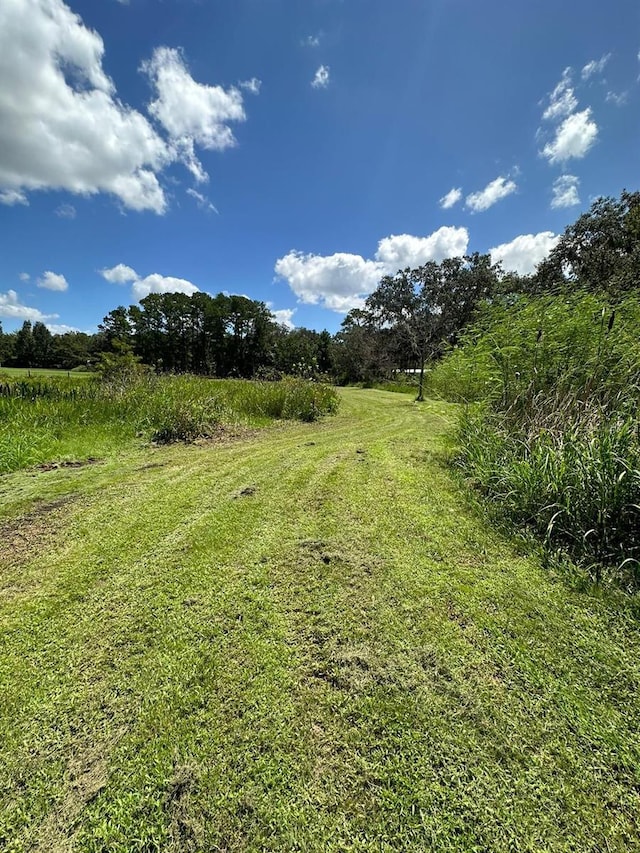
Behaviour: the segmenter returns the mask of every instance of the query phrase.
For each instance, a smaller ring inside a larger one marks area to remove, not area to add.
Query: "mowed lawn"
[[[567,851],[627,851],[640,848],[640,703],[640,641],[631,613],[602,594],[574,590],[487,526],[442,462],[443,438],[451,432],[456,409],[443,403],[416,404],[403,394],[349,389],[339,414],[315,424],[281,424],[229,443],[131,450],[93,465],[23,472],[0,477],[0,849],[8,851]]]

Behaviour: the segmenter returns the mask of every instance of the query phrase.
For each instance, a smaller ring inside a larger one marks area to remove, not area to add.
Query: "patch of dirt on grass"
[[[65,793],[42,823],[39,830],[35,849],[49,853],[69,853],[76,849],[74,828],[78,818],[84,807],[92,801],[107,785],[109,773],[107,755],[111,746],[94,744],[89,747],[75,752],[69,760],[65,776]]]
[[[21,564],[36,551],[40,551],[46,548],[49,543],[53,543],[63,523],[62,510],[78,498],[74,495],[65,495],[54,500],[37,504],[28,514],[10,520],[0,524],[0,568],[13,566]]]
[[[169,782],[165,803],[165,807],[170,816],[171,822],[171,842],[168,850],[183,853],[187,853],[201,849],[203,837],[203,827],[190,812],[190,795],[199,777],[198,769],[192,764],[175,762],[174,767],[174,772]]]
[[[77,468],[84,467],[88,465],[98,464],[100,460],[94,457],[89,457],[85,460],[78,460],[42,463],[42,464],[35,466],[36,470],[44,472],[64,468]]]

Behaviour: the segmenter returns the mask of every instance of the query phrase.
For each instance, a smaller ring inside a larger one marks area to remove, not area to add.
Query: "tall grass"
[[[460,453],[457,461],[471,480],[513,520],[541,534],[549,551],[561,550],[586,568],[596,581],[611,573],[629,590],[640,586],[640,427],[638,417],[640,402],[640,300],[630,296],[615,306],[592,294],[577,293],[570,296],[521,299],[515,304],[488,308],[460,347],[430,373],[430,389],[466,403],[460,426]]]
[[[61,379],[12,380],[0,376],[0,473],[58,459],[78,458],[105,453],[137,437],[160,443],[210,437],[224,431],[232,424],[263,425],[274,419],[314,420],[337,409],[338,398],[334,389],[324,385],[293,379],[275,383],[234,380],[212,380],[196,377],[143,376],[132,382]]]

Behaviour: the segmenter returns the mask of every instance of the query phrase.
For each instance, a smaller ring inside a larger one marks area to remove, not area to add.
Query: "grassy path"
[[[349,390],[339,416],[314,425],[286,425],[225,446],[175,447],[142,451],[84,468],[22,473],[0,478],[0,617],[0,850],[15,851],[626,851],[640,847],[640,708],[636,694],[640,673],[640,644],[635,624],[598,599],[555,582],[475,517],[437,456],[452,413],[444,404],[415,405],[402,395]]]

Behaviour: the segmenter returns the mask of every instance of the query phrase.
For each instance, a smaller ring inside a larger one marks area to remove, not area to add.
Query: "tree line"
[[[619,198],[600,198],[567,229],[547,258],[528,276],[506,273],[485,254],[471,254],[402,270],[383,278],[361,307],[348,312],[337,335],[300,328],[291,330],[279,324],[264,303],[236,295],[196,293],[190,296],[179,293],[151,294],[130,307],[119,306],[107,314],[94,336],[77,332],[53,335],[42,322],[25,322],[19,331],[0,335],[0,364],[13,366],[71,368],[94,365],[103,353],[126,347],[141,361],[158,372],[188,372],[213,376],[329,375],[341,382],[371,382],[390,377],[402,370],[423,370],[425,363],[437,358],[456,341],[482,301],[518,299],[518,294],[556,292],[576,286],[606,293],[614,299],[638,287],[640,276],[640,192],[623,192]]]

